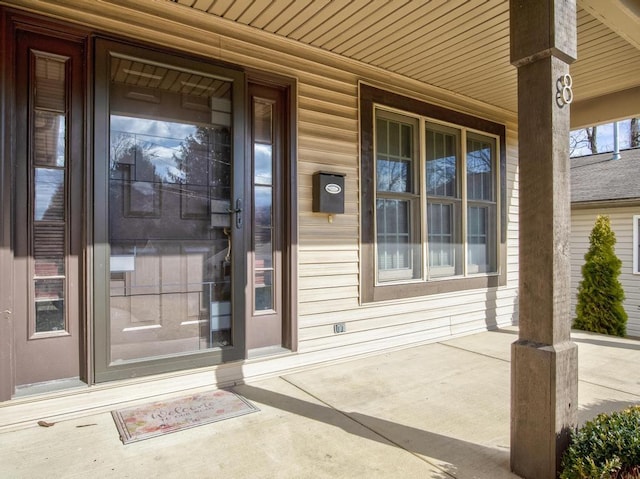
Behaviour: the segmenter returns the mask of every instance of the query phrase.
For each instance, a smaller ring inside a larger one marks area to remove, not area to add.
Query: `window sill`
[[[386,284],[379,284],[370,288],[363,288],[361,300],[363,304],[381,301],[385,301],[441,294],[459,291],[486,288],[493,288],[506,285],[506,274],[480,274],[461,278],[453,277],[433,279],[427,282],[398,283]]]

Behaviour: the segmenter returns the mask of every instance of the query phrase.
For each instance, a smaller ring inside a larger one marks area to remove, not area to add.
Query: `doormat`
[[[117,410],[111,412],[123,443],[126,444],[174,432],[255,412],[259,410],[246,399],[231,391],[221,389],[166,401],[153,403]]]

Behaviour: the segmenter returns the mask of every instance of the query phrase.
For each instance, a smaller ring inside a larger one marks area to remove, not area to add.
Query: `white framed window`
[[[375,169],[376,187],[376,211],[375,220],[376,226],[377,273],[379,282],[416,279],[422,276],[419,219],[420,212],[419,189],[418,119],[385,111],[379,111],[376,117],[376,165]]]
[[[498,272],[497,209],[497,142],[495,137],[458,126],[436,122],[429,118],[402,113],[375,106],[375,241],[378,283],[432,280]]]
[[[382,301],[471,289],[494,287],[506,284],[506,220],[505,213],[506,179],[506,129],[503,125],[360,83],[361,249],[361,302]]]

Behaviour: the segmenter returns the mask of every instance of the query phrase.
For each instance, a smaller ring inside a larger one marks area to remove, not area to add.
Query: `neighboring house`
[[[2,48],[0,87],[0,401],[0,426],[109,407],[116,403],[203,386],[223,386],[326,362],[443,339],[526,321],[516,347],[514,412],[532,415],[513,422],[522,457],[532,467],[560,449],[547,443],[566,439],[571,423],[530,406],[571,408],[574,390],[561,385],[571,379],[574,347],[564,340],[564,314],[553,303],[556,241],[545,220],[558,220],[569,198],[555,171],[564,167],[569,128],[629,116],[640,112],[640,41],[635,14],[622,0],[528,2],[290,0],[0,0]],[[544,433],[544,439],[519,440],[521,432]],[[531,371],[540,372],[531,391]]]
[[[610,217],[611,227],[616,236],[615,253],[622,262],[620,280],[625,292],[624,308],[628,315],[627,335],[640,338],[640,281],[639,258],[640,210],[640,148],[621,150],[619,159],[613,159],[611,152],[571,158],[571,265],[572,289],[577,292],[578,285],[582,278],[581,268],[584,263],[584,256],[589,246],[589,237],[597,216],[602,214]],[[575,315],[576,295],[572,295],[572,311]]]

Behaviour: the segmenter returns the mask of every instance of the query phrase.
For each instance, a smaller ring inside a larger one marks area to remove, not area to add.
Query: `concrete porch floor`
[[[0,433],[0,478],[223,478],[461,478],[496,479],[517,477],[509,472],[510,400],[510,344],[517,339],[517,329],[508,328],[325,366],[239,386],[234,389],[260,408],[259,412],[123,446],[109,412],[59,422],[48,428],[36,426]],[[640,360],[640,341],[576,332],[572,335],[579,348],[579,411],[581,423],[601,412],[609,412],[640,403],[640,376],[636,371]]]

